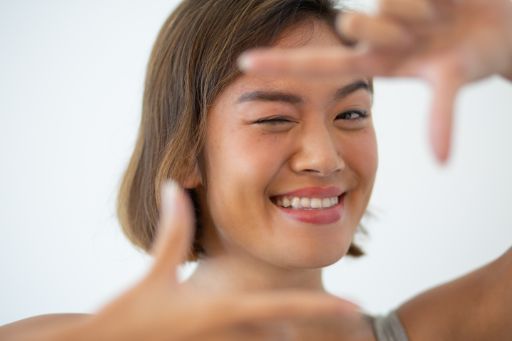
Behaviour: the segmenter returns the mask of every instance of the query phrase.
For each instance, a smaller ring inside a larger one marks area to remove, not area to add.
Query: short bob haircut
[[[118,200],[118,216],[124,232],[131,242],[146,251],[150,251],[156,232],[159,214],[159,190],[164,181],[170,178],[182,184],[200,162],[199,157],[203,147],[208,109],[223,89],[241,74],[237,66],[237,58],[244,51],[252,48],[271,46],[283,31],[307,19],[323,20],[335,30],[335,20],[338,13],[335,0],[183,0],[163,25],[154,45],[147,69],[141,123],[134,151],[121,184]],[[206,255],[201,245],[202,224],[198,196],[194,190],[189,190],[196,213],[196,228],[193,246],[187,259],[192,261]],[[362,250],[352,242],[347,255],[363,256]]]

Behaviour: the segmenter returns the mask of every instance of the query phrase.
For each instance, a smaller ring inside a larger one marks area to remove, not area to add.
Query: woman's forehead
[[[332,26],[330,26],[323,20],[309,18],[301,21],[298,23],[291,26],[283,31],[278,37],[273,45],[274,47],[281,48],[293,48],[316,47],[322,47],[337,46],[341,45],[340,39],[334,31]]]
[[[239,103],[241,98],[247,98],[251,94],[258,93],[273,93],[292,94],[298,96],[307,100],[308,98],[320,101],[325,100],[329,100],[348,86],[356,84],[360,88],[365,88],[362,84],[369,85],[369,80],[354,76],[330,78],[315,78],[262,74],[242,74],[228,86],[224,90],[218,99],[225,104],[234,104]],[[331,27],[323,21],[316,19],[307,19],[285,30],[279,37],[273,46],[277,48],[286,49],[316,47],[331,47],[340,46],[341,43]]]
[[[235,104],[248,101],[259,98],[277,96],[285,97],[288,96],[290,102],[314,102],[318,101],[323,102],[330,102],[339,100],[359,90],[365,90],[365,95],[371,96],[371,89],[369,79],[353,76],[335,79],[326,79],[299,77],[267,76],[257,76],[249,74],[250,75],[243,75],[224,90],[225,101]]]

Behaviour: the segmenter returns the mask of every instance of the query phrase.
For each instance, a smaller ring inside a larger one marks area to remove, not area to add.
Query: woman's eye
[[[274,125],[278,125],[283,124],[292,123],[293,121],[287,118],[283,117],[268,117],[270,118],[265,118],[259,119],[253,123],[259,124]]]
[[[336,117],[337,121],[338,119],[345,120],[360,120],[365,118],[368,117],[368,113],[365,111],[355,110],[351,110],[338,114]]]

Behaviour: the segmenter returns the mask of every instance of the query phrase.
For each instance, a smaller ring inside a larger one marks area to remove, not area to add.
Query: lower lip
[[[344,204],[344,200],[345,194],[340,197],[338,204],[332,207],[323,209],[294,209],[281,207],[276,205],[278,208],[288,216],[293,219],[301,222],[313,224],[331,224],[336,222],[341,219]]]

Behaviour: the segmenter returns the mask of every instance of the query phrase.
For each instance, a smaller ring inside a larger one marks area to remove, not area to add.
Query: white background
[[[114,208],[119,181],[132,149],[139,121],[145,69],[151,46],[162,23],[177,1],[151,0],[70,1],[0,0],[0,324],[37,314],[60,312],[92,312],[144,274],[151,259],[135,250],[121,234]],[[370,237],[363,243],[368,256],[358,260],[343,260],[325,271],[326,285],[332,292],[356,300],[372,313],[385,312],[419,291],[460,275],[497,257],[512,245],[511,174],[512,85],[495,77],[465,89],[459,99],[453,158],[447,168],[438,167],[434,162],[427,143],[426,127],[429,91],[422,83],[402,80],[376,82],[375,119],[380,145],[380,168],[371,207],[378,217],[368,223]]]

